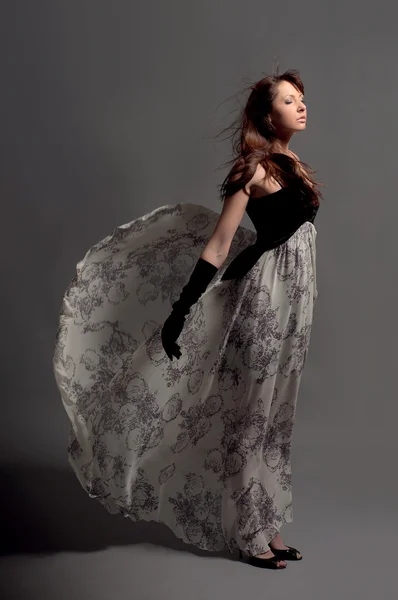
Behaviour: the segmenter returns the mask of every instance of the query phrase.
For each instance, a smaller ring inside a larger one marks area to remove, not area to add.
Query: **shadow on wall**
[[[1,554],[32,553],[51,554],[70,551],[77,552],[98,551],[110,546],[130,545],[142,543],[148,543],[194,554],[198,556],[232,556],[227,552],[210,553],[184,543],[176,537],[167,526],[154,522],[141,521],[136,523],[121,515],[110,515],[96,500],[89,497],[76,478],[72,470],[31,466],[13,466],[1,467],[0,478],[2,491],[0,503],[1,517],[0,525],[2,533]]]

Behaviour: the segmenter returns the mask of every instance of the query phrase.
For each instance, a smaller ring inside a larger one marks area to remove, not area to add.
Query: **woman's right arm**
[[[235,193],[224,200],[222,211],[212,235],[201,254],[201,258],[220,268],[228,256],[231,244],[234,236],[242,220],[250,195],[251,188],[257,181],[259,177],[259,168],[257,168],[255,174],[245,187]]]
[[[220,268],[226,259],[228,255],[232,241],[237,229],[240,224],[244,214],[249,197],[245,190],[241,189],[231,196],[225,199],[221,213],[213,233],[201,254],[201,258]]]

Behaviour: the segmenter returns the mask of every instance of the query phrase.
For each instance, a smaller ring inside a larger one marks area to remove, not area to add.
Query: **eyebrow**
[[[293,96],[296,96],[296,94],[288,94],[283,97]],[[302,94],[301,92],[300,96],[304,96],[303,92]]]

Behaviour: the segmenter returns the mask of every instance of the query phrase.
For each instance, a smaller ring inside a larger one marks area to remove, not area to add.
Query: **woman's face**
[[[304,99],[304,95],[299,92],[290,82],[282,81],[279,85],[277,95],[272,104],[272,109],[270,113],[271,121],[276,130],[277,134],[290,133],[302,130],[306,128],[306,120],[297,120],[307,116],[307,111]]]

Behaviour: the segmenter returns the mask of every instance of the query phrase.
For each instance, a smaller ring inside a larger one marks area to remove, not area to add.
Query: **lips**
[[[302,121],[306,120],[306,117],[301,117],[298,119],[296,120]]]

